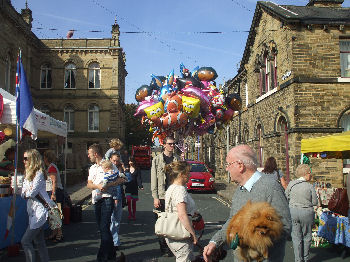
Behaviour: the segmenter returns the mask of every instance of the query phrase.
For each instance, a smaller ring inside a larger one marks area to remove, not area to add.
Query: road
[[[150,171],[143,171],[144,190],[139,191],[139,200],[137,203],[136,221],[127,221],[127,208],[124,208],[121,226],[121,240],[122,244],[121,249],[127,257],[127,262],[144,262],[151,261],[166,262],[175,261],[175,258],[169,258],[161,257],[157,240],[154,234],[154,220],[152,210],[153,202],[150,191]],[[64,241],[57,244],[47,242],[50,256],[50,261],[55,262],[67,261],[76,262],[91,262],[96,260],[96,256],[99,244],[99,236],[94,215],[93,206],[87,201],[83,207],[83,221],[80,223],[73,223],[64,226]],[[206,223],[205,231],[200,241],[200,245],[205,245],[213,234],[218,230],[228,217],[229,211],[229,204],[215,194],[197,193],[191,193],[196,204]],[[333,252],[328,249],[311,249],[311,261],[327,261],[331,262],[346,261],[339,257],[337,253]],[[292,243],[288,242],[286,248],[286,256],[284,261],[289,262],[294,262],[294,257]],[[21,262],[26,261],[22,250],[20,256],[11,258],[5,258],[1,261],[12,262]],[[229,250],[228,254],[224,261],[234,261]],[[194,251],[198,254],[198,248]]]

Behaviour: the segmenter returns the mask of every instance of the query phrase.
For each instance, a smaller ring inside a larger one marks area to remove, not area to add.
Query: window
[[[258,160],[259,162],[259,166],[262,167],[263,167],[263,135],[261,125],[259,125],[257,130],[258,140],[258,154],[259,158]]]
[[[340,51],[341,69],[341,77],[350,77],[350,39],[348,40],[340,41]]]
[[[72,63],[65,65],[65,81],[64,88],[69,89],[73,88],[74,90],[75,86],[76,70],[76,66]]]
[[[47,64],[45,64],[41,66],[41,86],[40,84],[41,89],[46,89],[51,88],[52,79],[51,78],[51,69],[49,65]]]
[[[100,88],[100,67],[98,63],[91,63],[89,66],[89,88]]]
[[[91,132],[98,132],[99,130],[99,107],[96,105],[90,105],[88,109],[88,131]]]
[[[269,62],[269,81],[268,90],[271,90],[277,87],[277,68],[276,59],[276,55],[273,55]]]
[[[11,61],[10,56],[9,54],[6,58],[5,77],[5,89],[6,91],[10,91],[10,87],[11,71]]]
[[[73,106],[69,105],[66,105],[64,109],[64,120],[67,124],[68,133],[69,132],[74,132],[74,110]]]
[[[39,110],[43,113],[49,115],[50,113],[50,109],[48,105],[47,104],[43,104],[41,105]]]

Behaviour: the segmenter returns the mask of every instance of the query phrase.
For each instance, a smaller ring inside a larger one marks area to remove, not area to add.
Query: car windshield
[[[190,172],[208,172],[208,171],[207,167],[203,164],[196,163],[192,163],[191,165],[191,169]]]

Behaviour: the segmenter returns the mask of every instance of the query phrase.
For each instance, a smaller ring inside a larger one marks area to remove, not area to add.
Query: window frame
[[[40,68],[40,89],[46,90],[47,89],[52,89],[52,70],[50,65],[48,64],[42,64]],[[45,82],[42,82],[42,75],[44,69],[45,71]],[[50,87],[46,87],[48,86],[48,72],[51,72],[49,73],[50,75],[50,79],[51,77],[50,84],[49,82]],[[42,87],[43,83],[45,83],[45,88]]]
[[[63,111],[64,115],[64,120],[67,124],[67,131],[71,133],[75,132],[74,131],[75,125],[75,111],[73,106],[69,104],[65,106]],[[66,115],[67,113],[69,117],[68,121],[67,122]],[[72,124],[73,128],[71,130],[71,126]]]
[[[76,89],[76,76],[77,68],[75,64],[73,63],[68,63],[65,65],[64,76],[64,89],[69,90]],[[73,72],[74,80],[74,87],[66,87],[66,81],[67,83],[66,76],[66,72],[69,71],[70,86],[72,86],[72,74]],[[68,68],[69,66],[73,66],[73,68]]]
[[[88,89],[101,89],[101,68],[99,63],[97,62],[93,62],[89,64],[88,69]],[[90,80],[91,72],[93,75],[93,83],[92,81],[93,87],[90,87]],[[100,87],[96,87],[96,72],[98,72],[98,78],[99,76],[98,82],[98,86]],[[97,65],[99,67],[92,67],[93,65]]]
[[[88,132],[99,132],[99,123],[100,125],[99,117],[100,107],[96,104],[90,104],[88,108]],[[96,122],[95,121],[95,120],[94,116],[96,116],[95,113],[97,113],[97,130],[95,129],[90,129],[90,113],[92,113],[92,123]],[[92,107],[97,107],[97,110],[89,109]]]
[[[339,42],[340,61],[340,66],[341,72],[340,77],[343,78],[350,78],[350,49],[349,47],[349,51],[342,51],[341,48],[341,42],[349,42],[349,46],[350,44],[350,39],[340,39]],[[348,55],[344,57],[347,57],[348,63],[348,67],[347,69],[343,68],[344,54],[346,54]],[[344,70],[348,70],[348,72],[349,76],[346,76]]]

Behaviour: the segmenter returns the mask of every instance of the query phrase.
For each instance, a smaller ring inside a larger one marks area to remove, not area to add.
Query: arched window
[[[259,162],[259,166],[262,167],[263,167],[263,134],[261,125],[258,125],[257,129],[258,143],[258,154],[259,158],[258,160]]]
[[[90,105],[88,109],[88,131],[91,132],[98,132],[99,130],[99,107],[95,104],[91,105]]]
[[[51,69],[50,65],[46,64],[45,64],[41,66],[41,86],[40,84],[41,89],[46,89],[51,88],[52,79],[51,78]]]
[[[6,59],[5,70],[5,89],[6,91],[10,91],[10,87],[11,73],[11,60],[10,55],[7,55]]]
[[[49,104],[43,104],[41,105],[40,105],[39,109],[41,112],[45,114],[50,115],[50,109],[48,105]]]
[[[74,109],[72,105],[66,105],[64,109],[64,120],[67,124],[68,133],[69,132],[74,132]]]
[[[65,79],[64,88],[70,89],[71,88],[75,88],[76,69],[76,68],[75,64],[71,63],[70,63],[65,66]]]
[[[282,149],[281,152],[283,152],[285,156],[286,175],[287,182],[288,181],[290,180],[289,167],[289,153],[288,134],[288,124],[284,116],[281,116],[278,120],[278,127],[277,125],[278,130],[281,134],[281,139],[282,137],[283,141],[281,141],[281,145]]]
[[[98,63],[94,62],[89,65],[89,88],[100,88],[100,67]]]

